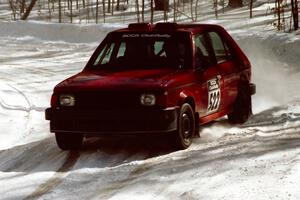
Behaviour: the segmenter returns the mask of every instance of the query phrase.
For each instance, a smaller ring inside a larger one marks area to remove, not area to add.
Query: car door
[[[211,47],[210,41],[207,34],[203,33],[204,34],[198,34],[194,36],[195,52],[194,59],[195,57],[195,63],[196,73],[198,77],[199,83],[199,87],[201,87],[200,108],[199,114],[202,119],[201,122],[205,122],[210,120],[205,119],[204,117],[218,112],[221,108],[222,102],[222,95],[221,93],[223,85],[222,81],[216,60],[214,53]]]
[[[221,80],[222,80],[221,99],[222,101],[220,109],[227,113],[226,111],[228,111],[231,107],[236,97],[237,93],[237,88],[239,77],[238,69],[237,68],[234,62],[233,55],[232,53],[228,47],[228,43],[225,38],[220,37],[222,36],[218,32],[212,31],[207,33],[215,59],[217,63],[216,67]]]

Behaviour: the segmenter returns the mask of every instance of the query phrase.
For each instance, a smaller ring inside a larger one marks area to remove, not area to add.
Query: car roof
[[[123,33],[129,32],[131,33],[134,32],[155,32],[159,31],[182,32],[188,32],[193,34],[204,31],[211,30],[218,30],[223,29],[221,26],[213,24],[182,24],[166,22],[167,23],[158,23],[154,24],[146,23],[133,23],[129,24],[127,28],[119,29],[112,32],[116,32]]]

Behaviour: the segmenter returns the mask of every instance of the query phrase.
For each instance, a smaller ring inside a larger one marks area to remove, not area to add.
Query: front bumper
[[[177,130],[177,121],[179,109],[178,107],[171,107],[173,108],[160,109],[156,109],[110,110],[87,110],[52,108],[45,109],[46,120],[50,120],[50,132],[62,132],[79,133],[87,135],[110,135],[114,134],[118,135],[131,134],[154,133],[168,133]]]

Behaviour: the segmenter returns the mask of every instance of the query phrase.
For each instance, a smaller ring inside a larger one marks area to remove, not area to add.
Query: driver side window
[[[195,57],[196,65],[197,68],[202,68],[204,69],[211,65],[209,53],[207,43],[206,43],[204,35],[200,34],[201,35],[196,35],[194,40],[195,42],[196,53]]]

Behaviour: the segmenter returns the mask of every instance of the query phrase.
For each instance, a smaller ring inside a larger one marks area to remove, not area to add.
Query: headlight
[[[142,94],[140,97],[140,103],[143,105],[147,106],[151,106],[155,105],[156,100],[155,95],[151,94]]]
[[[74,106],[75,104],[75,99],[74,95],[68,94],[62,94],[61,96],[60,94],[59,101],[61,106]]]

